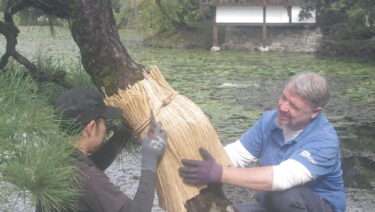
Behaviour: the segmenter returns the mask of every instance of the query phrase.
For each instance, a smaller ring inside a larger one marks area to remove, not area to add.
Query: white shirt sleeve
[[[273,167],[273,181],[272,190],[275,191],[285,190],[293,187],[299,185],[303,184],[312,180],[313,178],[310,171],[301,163],[293,159],[289,159],[285,161],[284,161],[278,165],[274,166]]]
[[[256,158],[244,147],[240,141],[241,140],[237,140],[237,141],[227,145],[224,148],[227,154],[231,160],[235,167],[244,167],[248,165],[252,162],[256,161]]]

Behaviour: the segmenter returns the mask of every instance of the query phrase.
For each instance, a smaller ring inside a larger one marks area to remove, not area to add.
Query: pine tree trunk
[[[92,77],[94,84],[99,88],[104,87],[109,94],[116,92],[118,88],[125,88],[125,86],[133,84],[143,78],[143,66],[134,62],[131,58],[122,44],[117,30],[115,27],[115,23],[110,3],[110,1],[104,0],[92,0],[83,4],[83,0],[81,6],[74,11],[69,19],[70,28],[74,39],[80,49],[83,65],[88,74]]]

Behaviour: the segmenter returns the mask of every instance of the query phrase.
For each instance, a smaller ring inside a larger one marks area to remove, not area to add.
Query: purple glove
[[[223,169],[221,165],[217,164],[213,157],[203,148],[199,148],[200,153],[204,159],[204,161],[190,160],[185,159],[181,160],[184,167],[179,168],[179,174],[183,179],[185,183],[194,184],[218,183],[220,183],[222,175]]]

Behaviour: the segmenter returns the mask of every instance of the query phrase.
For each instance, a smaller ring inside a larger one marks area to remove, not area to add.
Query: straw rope
[[[184,184],[178,173],[178,168],[182,166],[180,161],[184,158],[197,159],[202,159],[198,152],[199,147],[204,147],[210,152],[217,162],[223,165],[229,165],[230,163],[220,142],[216,132],[211,125],[207,117],[196,104],[187,98],[179,94],[171,88],[156,67],[152,67],[149,74],[144,72],[144,79],[127,88],[126,90],[119,90],[118,94],[106,98],[107,104],[122,108],[123,116],[129,123],[141,135],[148,131],[150,123],[153,119],[162,123],[162,127],[168,132],[168,148],[159,164],[157,172],[157,190],[160,206],[166,210],[172,212],[186,211],[185,205],[186,201],[196,196],[204,186],[196,186]]]
[[[150,115],[148,119],[143,123],[137,127],[134,131],[138,134],[143,131],[151,123],[154,118],[154,116],[157,116],[162,108],[163,107],[167,106],[173,99],[175,97],[179,94],[177,93],[173,93],[175,94],[172,94],[168,97],[162,101],[162,103],[158,109],[157,109],[155,113],[152,111],[151,110]]]

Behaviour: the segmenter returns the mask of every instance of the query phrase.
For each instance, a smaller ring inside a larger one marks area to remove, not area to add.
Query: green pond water
[[[215,53],[202,49],[171,49],[147,48],[137,45],[137,35],[124,30],[120,30],[121,37],[131,57],[137,62],[147,66],[156,65],[173,88],[196,102],[210,118],[212,123],[217,130],[222,141],[227,142],[237,139],[247,128],[253,124],[262,112],[275,107],[285,81],[292,75],[298,72],[305,71],[317,72],[327,77],[331,87],[331,100],[325,111],[327,115],[337,127],[344,139],[353,138],[353,133],[346,133],[352,125],[373,127],[375,120],[374,108],[375,96],[375,61],[367,61],[356,59],[332,57],[328,58],[318,57],[312,54],[286,53],[268,53],[237,51],[223,51]],[[58,67],[71,73],[76,72],[82,72],[80,79],[74,78],[74,82],[83,86],[92,86],[81,66],[79,50],[70,35],[69,31],[64,28],[55,28],[56,32],[52,37],[49,27],[20,27],[21,32],[19,38],[17,49],[31,60],[35,62],[39,56],[49,61],[49,67]],[[5,39],[0,37],[0,53],[4,53],[5,45]]]

